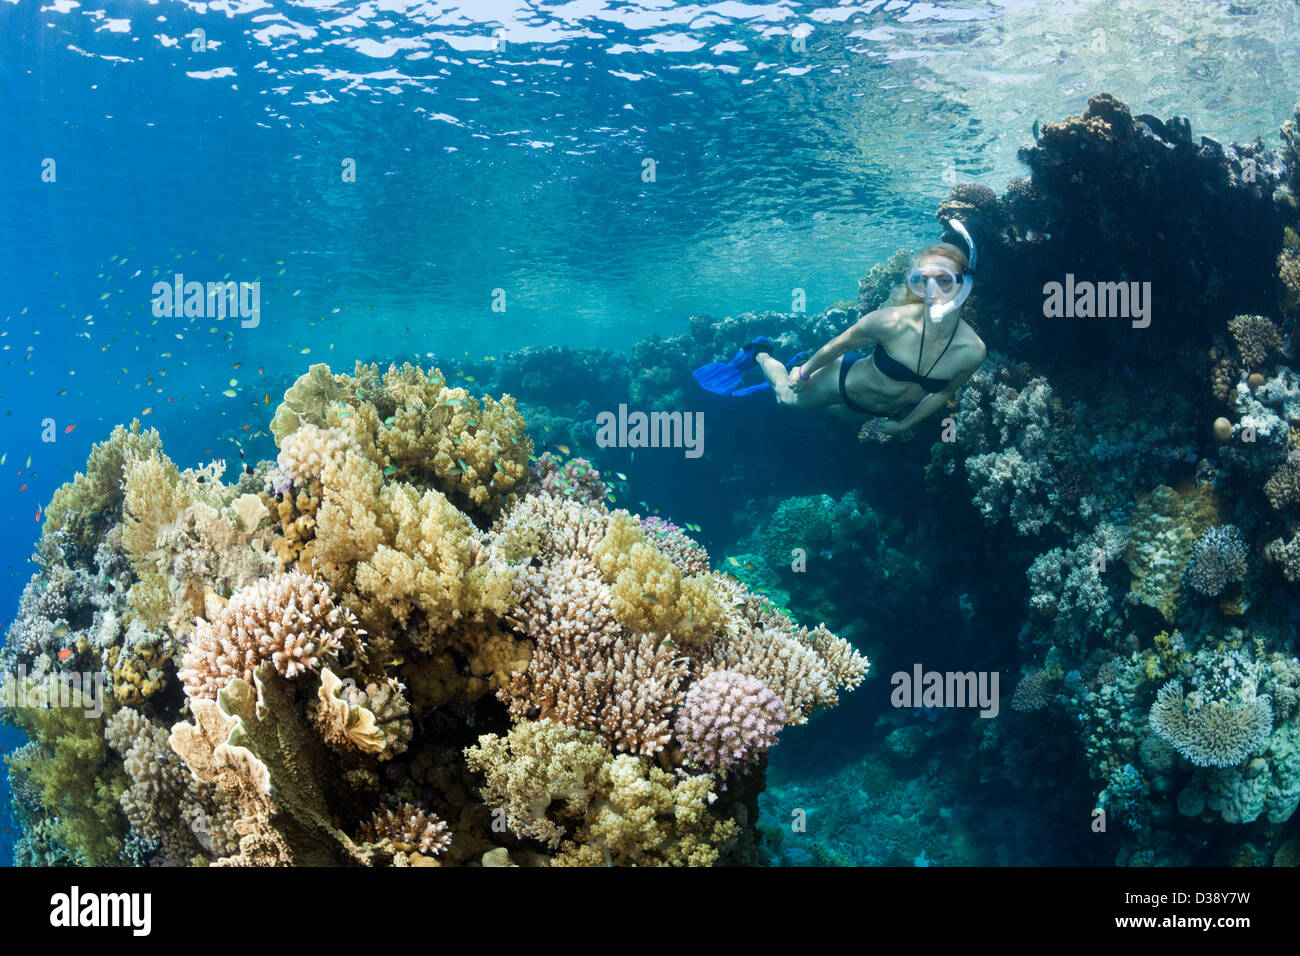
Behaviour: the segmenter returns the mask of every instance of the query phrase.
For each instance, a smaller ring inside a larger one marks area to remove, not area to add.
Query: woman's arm
[[[817,350],[803,365],[793,371],[791,378],[792,386],[796,381],[806,382],[814,373],[855,348],[862,348],[877,341],[878,313],[873,312],[861,318],[852,326]]]

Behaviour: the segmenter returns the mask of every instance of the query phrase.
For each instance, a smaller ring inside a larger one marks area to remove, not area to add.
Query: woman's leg
[[[789,388],[789,373],[781,362],[763,351],[755,355],[758,365],[772,387],[778,403],[784,406],[802,409],[820,408],[841,403],[838,384],[841,357],[813,374],[810,381],[798,393]]]

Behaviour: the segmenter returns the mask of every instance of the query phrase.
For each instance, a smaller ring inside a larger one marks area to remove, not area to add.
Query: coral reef
[[[33,738],[9,763],[27,835],[18,857],[25,862],[239,866],[260,865],[705,864],[756,860],[755,804],[767,753],[786,723],[802,723],[865,678],[867,659],[823,627],[803,629],[734,579],[712,570],[707,552],[670,521],[608,509],[600,476],[588,461],[541,456],[534,480],[526,469],[531,445],[511,398],[475,400],[431,370],[358,365],[350,376],[316,365],[289,388],[272,425],[280,453],[226,484],[222,463],[181,470],[166,456],[155,433],[121,429],[93,451],[86,472],[65,487],[40,545],[41,567],[26,589],[2,659],[25,674],[21,702],[4,713]],[[105,678],[95,719],[73,711],[93,703],[85,694],[48,709],[30,704],[30,694],[53,694],[76,670]]]

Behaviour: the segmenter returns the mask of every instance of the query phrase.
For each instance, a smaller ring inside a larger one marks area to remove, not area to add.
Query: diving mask
[[[974,241],[960,220],[952,219],[949,225],[967,242],[969,264],[965,272],[954,272],[942,264],[933,263],[923,268],[914,268],[907,278],[908,289],[925,301],[927,314],[932,321],[939,322],[962,306],[971,292],[976,261],[976,249]],[[946,301],[938,301],[942,296]]]

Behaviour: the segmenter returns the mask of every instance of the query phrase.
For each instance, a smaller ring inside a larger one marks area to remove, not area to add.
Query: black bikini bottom
[[[858,413],[868,415],[878,415],[878,413],[864,407],[850,398],[846,389],[846,381],[849,371],[854,364],[865,357],[863,353],[850,351],[842,357],[839,375],[839,390],[843,403],[850,409]]]

